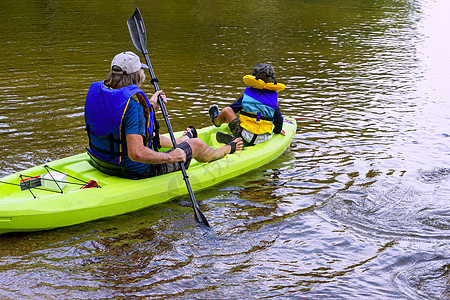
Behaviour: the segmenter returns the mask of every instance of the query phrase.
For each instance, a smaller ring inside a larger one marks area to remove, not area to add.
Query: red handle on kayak
[[[83,186],[82,185],[81,189],[90,188],[97,188],[98,186],[97,182],[95,180],[91,180]]]

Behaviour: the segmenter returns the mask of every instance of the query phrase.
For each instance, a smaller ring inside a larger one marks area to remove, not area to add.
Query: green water
[[[449,115],[450,38],[448,34],[450,6],[443,0],[403,0],[216,1],[20,1],[1,0],[0,5],[2,16],[0,42],[0,175],[5,175],[42,163],[82,152],[87,144],[83,113],[85,96],[91,82],[105,79],[114,54],[126,50],[135,51],[125,23],[138,5],[147,27],[149,55],[160,86],[170,98],[167,107],[174,130],[181,130],[188,125],[199,127],[210,126],[208,110],[210,104],[229,105],[241,95],[245,87],[241,79],[259,62],[268,62],[275,67],[277,80],[288,87],[280,95],[280,107],[285,116],[319,118],[320,122],[302,121],[290,149],[281,157],[262,168],[196,194],[197,201],[213,228],[208,232],[196,226],[187,197],[134,213],[53,231],[0,237],[0,298],[93,299],[113,298],[228,299],[292,298],[375,299],[449,299],[450,164]],[[150,94],[153,87],[147,82],[143,89]]]

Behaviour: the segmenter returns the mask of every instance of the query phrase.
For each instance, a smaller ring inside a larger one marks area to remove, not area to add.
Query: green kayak
[[[0,233],[37,231],[73,225],[130,212],[163,202],[188,193],[181,171],[148,179],[134,180],[108,175],[99,171],[91,165],[91,159],[87,153],[82,153],[28,169],[0,179]],[[283,125],[286,136],[278,134],[268,141],[251,147],[247,147],[242,151],[229,155],[222,159],[208,163],[199,163],[193,159],[187,172],[193,191],[200,190],[255,169],[279,157],[289,146],[296,131],[296,123],[294,119],[286,118]],[[213,126],[197,130],[199,138],[215,148],[222,146],[214,139],[217,131],[230,132],[225,124],[218,128]],[[179,137],[183,133],[177,132],[174,136]]]

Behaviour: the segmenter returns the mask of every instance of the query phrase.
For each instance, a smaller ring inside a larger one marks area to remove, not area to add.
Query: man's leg
[[[191,146],[192,152],[192,157],[201,162],[208,162],[216,160],[222,158],[232,151],[231,145],[225,145],[221,148],[215,149],[209,146],[201,140],[197,138],[193,138],[186,141]],[[241,138],[237,138],[232,141],[236,144],[236,151],[241,151],[243,147],[243,143]]]

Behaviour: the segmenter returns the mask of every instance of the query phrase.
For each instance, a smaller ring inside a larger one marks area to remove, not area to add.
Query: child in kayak
[[[223,123],[227,123],[233,135],[231,135],[221,132],[217,132],[216,139],[221,143],[227,143],[237,137],[242,137],[244,141],[244,146],[251,146],[268,140],[272,137],[273,133],[285,135],[283,128],[282,130],[283,118],[278,103],[278,92],[283,90],[286,86],[276,82],[274,69],[271,65],[264,63],[260,63],[255,66],[251,75],[247,75],[243,77],[244,82],[247,86],[243,95],[234,103],[220,111],[217,105],[212,105],[209,109],[209,114],[214,125],[218,127]],[[239,113],[239,118],[236,114]]]
[[[222,158],[226,155],[242,149],[243,144],[241,139],[234,139],[221,148],[215,149],[209,146],[201,140],[193,136],[190,128],[186,129],[184,136],[176,140],[177,148],[164,152],[157,152],[160,147],[171,148],[172,144],[170,138],[159,135],[159,125],[155,118],[155,111],[159,109],[158,96],[162,101],[167,102],[165,94],[161,91],[155,92],[149,100],[139,86],[145,81],[145,74],[142,68],[149,68],[140,62],[139,57],[132,52],[122,52],[115,56],[111,64],[111,70],[106,80],[92,83],[86,98],[85,111],[86,130],[89,138],[89,153],[96,159],[108,166],[113,165],[125,167],[127,171],[126,177],[135,178],[152,177],[176,171],[181,169],[180,161],[184,163],[187,170],[192,157],[201,162],[208,162]]]

